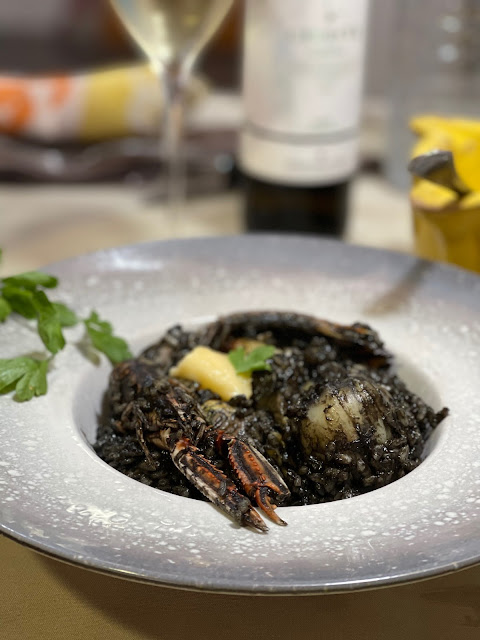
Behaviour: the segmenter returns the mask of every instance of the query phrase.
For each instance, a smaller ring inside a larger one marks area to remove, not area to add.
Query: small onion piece
[[[361,441],[367,438],[372,439],[379,444],[384,444],[391,436],[391,425],[394,418],[395,409],[392,397],[384,385],[373,385],[369,380],[362,378],[347,378],[336,385],[330,384],[326,386],[321,394],[308,408],[306,416],[301,425],[300,437],[304,451],[309,455],[321,455],[324,451],[329,442],[340,439],[348,442]]]

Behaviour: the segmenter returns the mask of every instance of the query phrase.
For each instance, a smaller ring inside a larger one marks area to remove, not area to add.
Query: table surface
[[[472,640],[480,637],[480,566],[426,581],[376,590],[337,595],[285,597],[263,597],[196,593],[140,584],[100,574],[45,557],[11,540],[0,537],[0,636],[11,640],[102,639],[106,637],[129,640],[157,638],[174,640],[209,639],[227,634],[231,640],[259,637],[266,639],[309,638],[392,640],[404,638]],[[53,187],[52,186],[0,186],[0,245],[4,251],[0,275],[41,267],[51,262],[103,248],[177,236],[229,235],[243,232],[241,195],[234,192],[192,199],[177,220],[171,218],[160,205],[149,203],[138,189],[124,186]],[[351,213],[345,238],[347,242],[409,252],[412,248],[412,231],[407,198],[376,177],[361,176],[354,185],[351,201]]]
[[[0,245],[3,249],[3,261],[0,274],[4,275],[42,266],[50,262],[104,248],[177,236],[201,236],[228,235],[242,232],[242,198],[238,192],[228,192],[213,196],[198,197],[189,200],[184,211],[175,217],[166,212],[160,203],[152,203],[146,196],[148,190],[118,185],[72,186],[4,186],[0,187],[1,212],[0,217]],[[375,176],[362,176],[353,185],[351,197],[351,211],[345,239],[349,242],[409,252],[412,246],[412,229],[407,198]]]

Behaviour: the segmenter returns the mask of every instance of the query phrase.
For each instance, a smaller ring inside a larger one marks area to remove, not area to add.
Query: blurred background
[[[4,271],[37,266],[55,259],[107,246],[180,235],[210,235],[244,232],[242,181],[237,162],[238,132],[242,123],[241,74],[244,1],[238,0],[202,55],[189,90],[186,144],[189,153],[188,172],[188,203],[175,229],[162,210],[162,160],[159,156],[158,127],[162,99],[153,78],[145,76],[145,58],[126,33],[108,2],[93,0],[0,1],[0,243],[4,248]],[[480,20],[480,9],[474,0],[438,0],[419,3],[408,0],[371,0],[370,6],[360,144],[360,167],[352,188],[345,240],[404,251],[413,251],[414,241],[408,193],[410,177],[406,168],[414,138],[407,125],[411,115],[425,110],[476,116],[479,95],[478,62],[480,55],[475,28]],[[119,96],[132,93],[128,117],[118,114]],[[88,89],[90,101],[86,108],[83,96]]]
[[[18,0],[14,3],[0,0],[0,73],[4,76],[50,75],[63,73],[82,74],[109,67],[144,62],[145,56],[134,44],[108,2],[93,0],[43,0],[41,4],[28,0]],[[202,118],[216,120],[217,127],[210,126],[214,134],[221,124],[229,133],[240,125],[242,116],[240,103],[242,40],[244,0],[237,0],[217,34],[208,44],[196,68],[196,75],[207,81],[210,94],[199,108],[195,124],[198,128]],[[386,140],[385,131],[392,77],[390,73],[393,62],[392,39],[394,32],[395,13],[400,9],[396,0],[371,0],[365,84],[364,135],[364,164],[378,168],[384,164]],[[4,160],[0,166],[2,179],[18,177],[35,178],[20,167],[10,169]],[[211,116],[206,106],[216,106],[210,99],[213,92],[232,99],[218,102],[218,111]],[[230,137],[222,143],[228,152],[235,153],[235,139]],[[105,108],[112,108],[105,95]],[[56,138],[61,134],[57,130],[51,137]],[[0,131],[2,131],[2,120],[0,111]],[[3,105],[5,121],[7,107]]]

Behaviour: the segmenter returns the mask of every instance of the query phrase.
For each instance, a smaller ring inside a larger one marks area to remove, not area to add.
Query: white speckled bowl
[[[0,465],[1,531],[12,538],[61,559],[128,578],[177,587],[241,593],[311,593],[372,587],[436,575],[480,561],[480,278],[471,273],[401,255],[301,237],[247,236],[153,243],[110,250],[55,264],[45,270],[60,277],[59,297],[83,314],[94,308],[138,349],[153,341],[173,323],[192,323],[242,309],[292,309],[341,322],[366,321],[375,327],[398,358],[402,376],[437,409],[446,404],[452,412],[435,433],[427,460],[407,477],[367,495],[334,503],[279,509],[290,526],[283,528],[272,525],[267,536],[239,528],[213,506],[160,492],[125,477],[98,459],[88,443],[94,440],[102,391],[106,387],[109,365],[92,366],[71,343],[81,337],[77,328],[68,331],[70,346],[60,353],[50,374],[48,395],[21,405],[7,396],[0,398]],[[40,348],[39,340],[29,327],[9,321],[0,328],[1,357],[11,357]]]

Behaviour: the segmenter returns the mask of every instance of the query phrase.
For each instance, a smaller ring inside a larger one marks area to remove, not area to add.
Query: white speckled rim
[[[49,379],[49,395],[21,405],[8,397],[0,398],[0,468],[1,532],[42,552],[64,560],[124,577],[170,586],[224,592],[290,594],[359,589],[423,578],[471,565],[480,559],[480,278],[468,272],[398,254],[344,245],[338,242],[297,237],[243,236],[152,243],[110,250],[58,263],[45,270],[60,276],[59,297],[84,314],[93,308],[113,322],[118,333],[128,338],[137,349],[156,339],[164,329],[175,323],[191,323],[241,309],[291,309],[342,322],[365,321],[377,328],[391,350],[399,355],[400,369],[410,385],[438,408],[445,404],[452,410],[430,443],[430,455],[416,471],[387,487],[364,496],[329,504],[280,509],[280,515],[290,523],[286,529],[272,525],[267,536],[237,527],[211,505],[166,494],[136,482],[111,469],[95,456],[88,442],[94,439],[97,415],[110,366],[94,367],[71,345],[57,357]],[[11,357],[40,349],[38,339],[28,327],[8,321],[0,330],[1,357]],[[69,343],[81,338],[78,328],[69,330]]]

